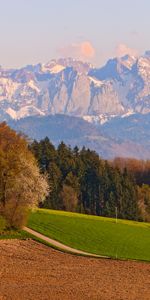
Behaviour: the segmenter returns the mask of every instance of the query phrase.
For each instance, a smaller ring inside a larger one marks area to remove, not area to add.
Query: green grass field
[[[133,259],[150,261],[150,224],[123,220],[118,220],[117,224],[114,219],[66,212],[49,210],[39,209],[30,214],[28,225],[31,228],[49,237],[59,241],[74,248],[96,254],[109,256],[114,258]]]
[[[0,240],[5,239],[25,239],[31,237],[31,235],[30,235],[26,232],[22,230],[20,231],[13,230],[9,231],[6,231],[2,233],[4,234],[0,234]]]

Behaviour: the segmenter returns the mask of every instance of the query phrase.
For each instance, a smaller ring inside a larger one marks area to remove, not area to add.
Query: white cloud
[[[135,49],[129,47],[125,44],[121,43],[116,47],[116,53],[117,57],[121,57],[128,54],[129,55],[133,56],[137,56],[138,55],[138,51]]]
[[[91,43],[92,42],[86,41],[84,41],[80,43],[73,43],[69,45],[62,47],[59,49],[58,50],[59,55],[66,57],[72,57],[82,59],[90,59],[94,57],[95,55],[95,49]]]

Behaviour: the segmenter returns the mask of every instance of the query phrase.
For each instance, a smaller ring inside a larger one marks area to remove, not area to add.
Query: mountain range
[[[53,60],[46,64],[29,65],[19,69],[5,69],[0,66],[0,121],[6,121],[13,127],[23,131],[32,138],[43,138],[45,134],[50,137],[56,144],[60,139],[65,141],[71,145],[77,144],[86,146],[94,149],[104,157],[109,158],[116,156],[129,156],[146,159],[150,157],[150,141],[149,143],[150,131],[150,51],[146,51],[144,55],[137,57],[127,55],[123,57],[115,58],[109,60],[104,67],[96,68],[90,64],[70,58]]]

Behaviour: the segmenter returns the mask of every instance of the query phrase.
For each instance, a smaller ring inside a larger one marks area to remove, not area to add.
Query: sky
[[[126,54],[136,55],[141,54],[150,49],[150,0],[0,0],[0,65],[9,68],[21,67],[28,64],[35,64],[41,62],[45,63],[54,58],[65,57],[72,57],[88,61],[98,66],[103,65],[109,58]]]

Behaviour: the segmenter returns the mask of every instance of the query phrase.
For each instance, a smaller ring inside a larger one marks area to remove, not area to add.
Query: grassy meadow
[[[7,230],[0,234],[0,240],[5,239],[25,239],[31,237],[31,235],[30,235],[26,232],[22,230],[18,231],[14,230],[9,230],[9,231]]]
[[[143,260],[150,261],[150,224],[125,220],[120,220],[116,223],[115,219],[80,214],[60,211],[41,209],[31,212],[28,221],[28,227],[29,227],[47,236],[74,248],[99,255],[105,255],[114,258]]]

